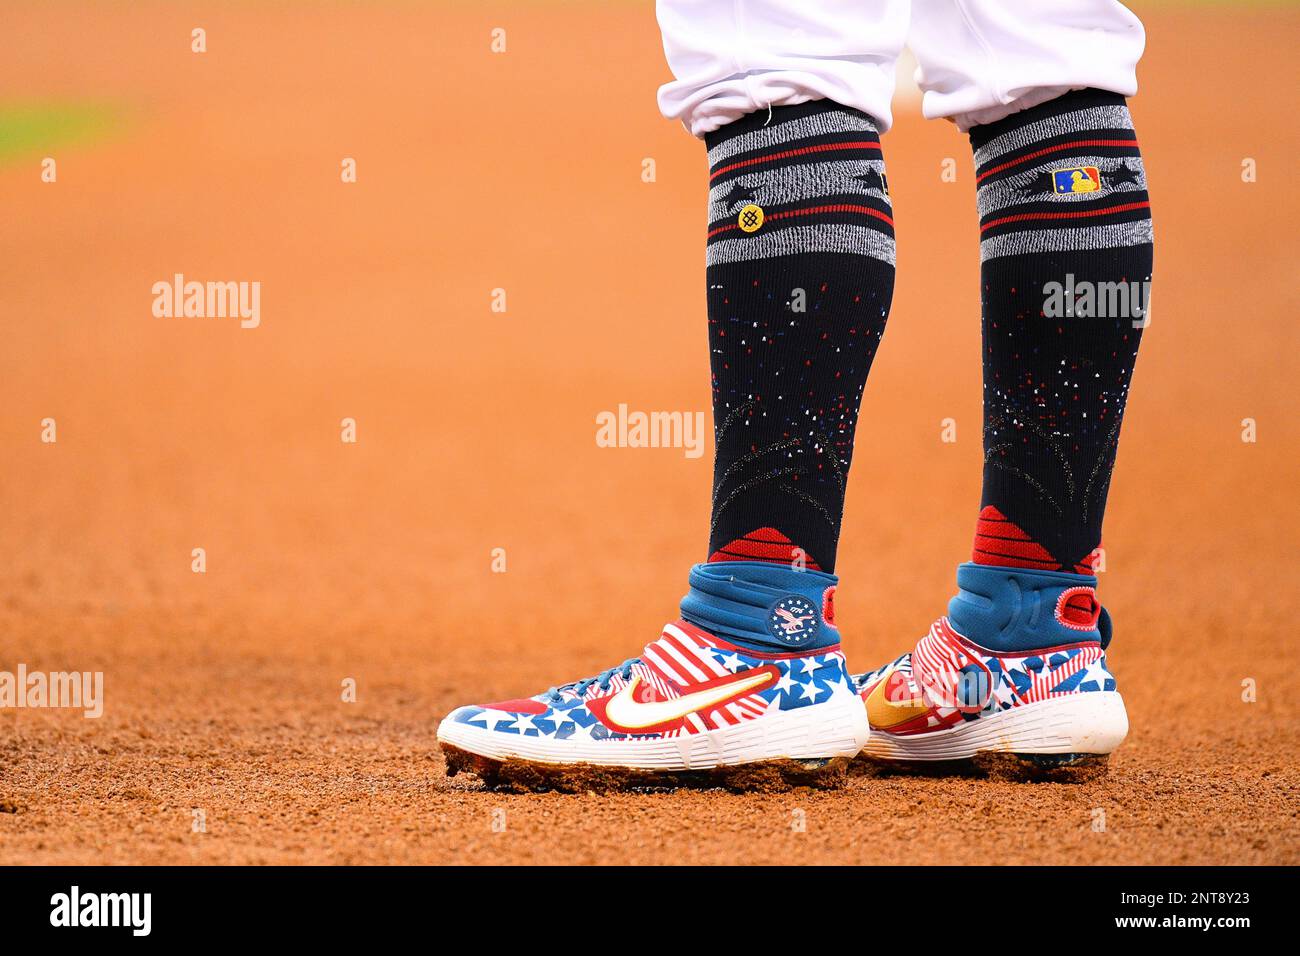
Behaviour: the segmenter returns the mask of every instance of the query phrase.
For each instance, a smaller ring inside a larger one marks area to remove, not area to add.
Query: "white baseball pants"
[[[890,127],[896,60],[906,43],[917,59],[916,81],[924,93],[922,107],[926,118],[952,118],[961,129],[997,120],[1077,88],[1093,87],[1131,96],[1136,92],[1135,67],[1144,49],[1145,31],[1136,16],[1116,0],[656,0],[667,60],[676,79],[659,89],[659,106],[666,117],[679,119],[698,137],[753,111],[825,98],[861,110],[877,120],[882,132]]]

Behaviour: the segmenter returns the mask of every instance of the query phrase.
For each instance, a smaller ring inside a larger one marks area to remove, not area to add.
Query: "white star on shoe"
[[[809,676],[814,675],[816,671],[832,666],[831,661],[827,658],[823,657],[811,658],[806,668],[805,674]]]
[[[539,729],[533,724],[533,716],[529,714],[519,714],[513,724],[521,736],[525,735],[527,730],[535,730]]]
[[[801,688],[803,697],[816,703],[818,693],[821,689],[815,683],[811,682],[803,684]]]

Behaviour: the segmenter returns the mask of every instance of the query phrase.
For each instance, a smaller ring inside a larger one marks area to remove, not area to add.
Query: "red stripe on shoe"
[[[532,699],[514,699],[510,700],[492,703],[485,705],[488,709],[498,710],[510,713],[535,714],[541,714],[546,712],[548,708],[546,704]]]

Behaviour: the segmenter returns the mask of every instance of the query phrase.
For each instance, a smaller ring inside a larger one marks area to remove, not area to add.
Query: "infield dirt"
[[[706,539],[710,456],[596,446],[596,413],[617,408],[708,409],[703,267],[705,163],[702,147],[656,112],[653,88],[667,76],[649,3],[465,6],[9,3],[0,88],[9,98],[109,102],[121,118],[113,137],[57,151],[58,183],[41,183],[37,154],[0,167],[5,228],[0,231],[0,669],[103,671],[105,716],[62,710],[0,710],[0,863],[1297,863],[1296,502],[1296,141],[1289,71],[1300,14],[1283,8],[1144,7],[1150,44],[1133,110],[1150,177],[1157,235],[1154,310],[1138,367],[1108,513],[1102,595],[1117,620],[1112,656],[1133,728],[1106,777],[1072,786],[974,778],[854,777],[839,791],[504,795],[445,773],[433,727],[456,704],[524,695],[592,674],[637,652],[671,616]],[[864,670],[907,650],[945,605],[974,530],[980,460],[978,248],[968,146],[954,130],[904,107],[884,146],[899,228],[896,305],[866,394],[841,549],[839,614],[850,662]],[[262,282],[262,323],[152,317],[150,287],[180,272],[191,278]],[[207,29],[208,53],[190,53],[192,27]],[[491,54],[489,32],[507,28],[507,53]],[[340,183],[343,158],[356,158],[358,182]],[[340,441],[341,419],[356,419],[357,443]],[[40,441],[43,418],[56,419],[57,444]],[[191,572],[192,549],[206,549],[207,573]],[[489,311],[495,288],[507,290],[507,313]],[[492,548],[505,548],[507,572],[492,573]],[[957,443],[939,440],[945,418],[956,420]],[[640,180],[644,158],[656,159],[656,182]],[[1257,163],[1258,182],[1242,182],[1243,160]],[[1202,82],[1200,63],[1228,82]],[[939,176],[951,156],[958,182]]]

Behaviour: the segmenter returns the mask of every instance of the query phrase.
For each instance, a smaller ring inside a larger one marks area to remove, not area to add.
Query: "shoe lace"
[[[631,658],[616,666],[608,669],[593,677],[551,688],[547,691],[545,696],[553,703],[560,703],[563,699],[561,691],[571,689],[579,698],[583,697],[592,685],[597,685],[603,691],[610,690],[610,683],[616,674],[625,680],[630,679],[632,666],[640,662],[640,658]]]
[[[911,652],[905,652],[893,661],[882,666],[874,670],[855,676],[854,681],[856,686],[860,688],[890,668],[900,665],[904,659],[909,657]]]

